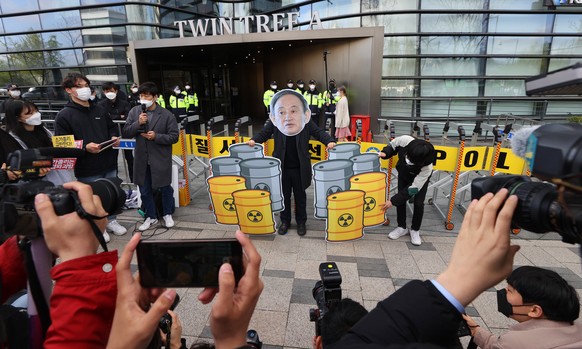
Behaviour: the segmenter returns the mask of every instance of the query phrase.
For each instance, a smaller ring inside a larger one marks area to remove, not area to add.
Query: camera
[[[531,170],[532,175],[546,182],[536,181],[529,177],[512,175],[483,178],[478,178],[472,181],[471,188],[472,198],[477,199],[489,192],[494,193],[505,187],[520,200],[512,219],[512,228],[522,228],[535,233],[558,232],[561,236],[563,241],[569,243],[582,243],[582,125],[576,124],[551,124],[532,129],[530,133],[516,134],[517,140],[512,142],[513,151],[518,155],[524,157]]]
[[[247,332],[246,338],[247,346],[258,349],[261,349],[263,344],[260,340],[257,331],[253,330],[254,329],[249,329]]]
[[[172,322],[172,318],[170,314],[166,312],[161,318],[158,325],[159,329],[165,334],[168,334],[171,330]],[[174,300],[174,301],[170,307],[172,311],[176,308],[180,301],[180,297],[177,293]]]
[[[19,235],[30,237],[36,237],[42,235],[41,228],[38,217],[34,211],[34,197],[40,193],[44,193],[51,199],[56,215],[64,215],[78,210],[81,206],[80,201],[75,191],[66,189],[60,186],[54,186],[51,182],[43,180],[40,174],[40,169],[52,167],[52,155],[42,155],[37,149],[17,150],[10,154],[7,161],[11,170],[20,171],[24,174],[19,182],[0,185],[0,234]],[[125,192],[120,188],[121,180],[117,178],[103,178],[89,184],[92,188],[94,194],[100,197],[103,207],[108,214],[121,213],[121,208],[125,201]]]
[[[313,297],[316,302],[317,308],[313,308],[309,310],[310,321],[315,322],[315,328],[316,336],[319,336],[321,332],[320,327],[320,321],[335,305],[341,301],[342,297],[341,284],[342,280],[341,275],[335,262],[326,262],[319,265],[319,272],[321,280],[317,281],[312,291]]]

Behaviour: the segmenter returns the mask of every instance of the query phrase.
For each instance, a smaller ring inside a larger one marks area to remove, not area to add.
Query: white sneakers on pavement
[[[416,246],[420,246],[422,242],[420,235],[420,231],[414,230],[411,229],[410,232],[411,239],[411,243]]]
[[[113,220],[109,221],[106,227],[106,232],[111,232],[115,235],[119,236],[123,235],[127,233],[127,229],[120,224],[117,220]]]
[[[388,234],[388,236],[389,238],[395,240],[393,239],[397,239],[405,235],[409,234],[409,232],[407,228],[398,227]]]
[[[164,216],[163,217],[163,218],[165,225],[166,228],[170,228],[174,226],[175,224],[174,220],[173,219],[171,214],[169,214]]]
[[[144,231],[149,229],[152,225],[156,225],[158,222],[158,220],[147,217],[142,225],[141,224],[138,228],[139,231]]]

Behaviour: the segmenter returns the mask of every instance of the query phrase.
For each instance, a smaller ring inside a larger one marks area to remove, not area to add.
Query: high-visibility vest
[[[187,109],[189,105],[188,101],[189,99],[187,93],[183,90],[178,97],[174,94],[171,95],[169,99],[169,104],[172,109],[181,108]]]
[[[271,89],[269,89],[264,92],[263,101],[266,108],[268,109],[270,108],[270,104],[273,97],[276,92]]]
[[[164,108],[166,107],[165,101],[163,95],[159,95],[156,101],[157,104]]]
[[[198,107],[198,98],[196,93],[194,92],[193,94],[189,94],[187,95],[188,101],[188,105],[191,106]]]
[[[337,104],[341,97],[339,94],[339,92],[336,88],[335,92],[331,92],[332,91],[328,90],[324,91],[323,95],[324,103]],[[331,95],[330,96],[330,91],[331,93]]]
[[[317,90],[313,91],[313,92],[309,90],[304,93],[304,97],[307,101],[309,106],[314,106],[320,109],[323,104],[323,100],[322,95],[321,93],[317,93]]]

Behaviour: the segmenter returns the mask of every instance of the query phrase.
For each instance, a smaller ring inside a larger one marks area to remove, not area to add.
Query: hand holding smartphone
[[[222,263],[231,263],[237,285],[243,273],[242,247],[236,239],[201,239],[199,240],[141,240],[137,247],[138,266],[140,275],[140,282],[143,287],[170,287],[174,288],[183,287],[218,287],[218,273]]]

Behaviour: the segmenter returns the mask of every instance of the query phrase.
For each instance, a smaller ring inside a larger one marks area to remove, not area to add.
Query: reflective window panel
[[[420,43],[421,54],[479,54],[482,46],[484,43],[485,37],[481,36],[431,36],[427,37],[422,37]]]
[[[69,7],[77,6],[81,5],[79,0],[40,0],[39,2],[41,10],[42,9],[53,9]]]
[[[525,96],[525,84],[524,80],[487,80],[485,83],[485,96]]]
[[[482,32],[483,28],[482,24],[485,15],[472,13],[468,13],[464,14],[421,14],[421,32]]]
[[[396,14],[394,15],[366,15],[362,16],[362,27],[377,26],[384,26],[384,33],[413,33],[417,31],[417,22],[418,14]]]
[[[468,58],[456,57],[454,58],[429,58],[421,59],[421,75],[426,76],[442,76],[446,75],[457,76],[473,76],[478,75],[479,70],[479,66],[481,59],[477,58]]]
[[[3,14],[16,13],[22,12],[24,13],[38,10],[39,8],[38,4],[38,0],[7,0],[1,2],[1,8]]]
[[[78,10],[73,11],[67,11],[55,12],[40,14],[41,24],[43,29],[61,29],[71,27],[81,27],[81,19],[80,14]]]
[[[80,47],[83,45],[81,30],[66,30],[64,31],[52,32],[42,33],[42,35],[44,42],[56,41],[55,46],[59,48]]]
[[[534,102],[522,101],[493,101],[492,105],[488,108],[490,115],[496,117],[502,114],[506,114],[511,113],[514,115],[518,115],[529,116],[533,115]]]
[[[440,101],[424,100],[420,102],[420,117],[437,117],[441,118],[452,117],[476,117],[477,101],[452,100]],[[452,131],[456,133],[456,129]]]
[[[510,58],[488,58],[487,63],[486,75],[489,76],[499,75],[506,76],[531,76],[540,74],[541,72],[542,59]]]
[[[451,79],[439,80],[423,79],[421,82],[421,97],[428,97],[438,96],[447,97],[461,97],[468,96],[466,97],[478,96],[478,80]]]
[[[383,100],[381,104],[381,116],[385,118],[402,117],[410,117],[413,115],[412,112],[413,101],[409,100]]]
[[[415,54],[417,53],[418,39],[417,37],[408,37],[401,36],[397,37],[384,37],[384,55],[398,55]]]
[[[422,9],[434,9],[438,10],[445,9],[453,9],[457,10],[466,9],[468,10],[475,9],[475,10],[484,9],[484,5],[487,0],[461,0],[463,1],[455,0],[422,0]]]
[[[383,59],[382,75],[390,77],[391,76],[416,76],[416,59],[400,58],[393,58],[391,59]]]
[[[12,17],[6,17],[2,19],[4,27],[6,33],[12,33],[33,31],[41,29],[39,16],[35,14],[33,15],[28,15]]]
[[[381,97],[414,97],[415,82],[414,80],[381,80]]]
[[[544,50],[545,38],[543,37],[497,37],[493,36],[488,38],[487,54],[509,54],[513,55],[528,54],[542,54]]]

